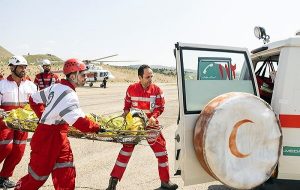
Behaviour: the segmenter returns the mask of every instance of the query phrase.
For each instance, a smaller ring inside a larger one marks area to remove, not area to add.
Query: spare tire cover
[[[197,157],[201,165],[210,175],[224,184],[230,187],[238,189],[251,189],[265,182],[272,174],[277,165],[280,153],[282,140],[282,132],[277,118],[270,105],[258,97],[247,93],[234,92],[221,95],[215,98],[208,103],[202,111],[196,123],[194,134],[194,145]]]

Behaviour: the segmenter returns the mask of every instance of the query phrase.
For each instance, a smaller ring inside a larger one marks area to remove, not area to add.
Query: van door
[[[249,52],[244,48],[190,44],[180,43],[178,42],[175,46],[174,53],[176,58],[177,80],[178,85],[179,113],[178,127],[175,136],[175,164],[176,174],[181,176],[185,185],[189,185],[203,183],[215,180],[204,171],[196,157],[193,142],[193,134],[196,121],[201,111],[209,101],[219,95],[229,92],[245,92],[257,95],[258,91]]]

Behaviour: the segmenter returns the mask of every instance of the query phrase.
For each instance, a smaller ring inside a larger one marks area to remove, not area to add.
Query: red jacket
[[[164,106],[165,102],[163,93],[161,89],[157,86],[154,84],[152,84],[146,89],[143,88],[140,82],[139,83],[135,83],[129,86],[126,93],[124,106],[124,110],[130,110],[130,108],[135,108],[143,110],[147,115],[148,118],[152,117],[156,118],[160,115],[161,115],[164,110]]]
[[[59,78],[58,75],[57,75],[53,73],[49,72],[50,73],[41,73],[37,74],[35,78],[34,83],[38,86],[39,90],[41,90],[52,85],[52,84],[57,83],[59,82]]]

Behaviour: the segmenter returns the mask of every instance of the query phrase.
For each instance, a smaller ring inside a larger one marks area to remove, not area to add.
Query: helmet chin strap
[[[16,73],[17,66],[14,66],[14,68],[12,72],[19,78],[22,78],[22,76],[20,76],[20,75]]]
[[[74,82],[75,82],[78,87],[78,79],[79,71],[76,72],[76,77]]]
[[[79,71],[77,71],[75,76],[75,80],[74,80],[70,78],[68,78],[68,81],[72,82],[76,84],[78,87],[78,77]]]

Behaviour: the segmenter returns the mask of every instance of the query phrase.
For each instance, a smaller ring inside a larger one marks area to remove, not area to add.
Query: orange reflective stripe
[[[279,117],[280,123],[282,128],[300,128],[300,115],[286,115],[280,114]]]

